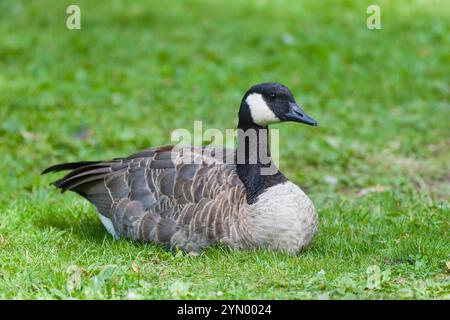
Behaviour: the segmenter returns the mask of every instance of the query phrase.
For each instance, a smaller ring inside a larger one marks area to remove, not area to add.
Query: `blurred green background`
[[[0,181],[0,298],[370,298],[449,298],[449,257],[450,131],[449,82],[450,68],[450,3],[446,1],[228,1],[0,1],[0,152],[2,161]],[[92,207],[74,195],[61,196],[47,184],[56,177],[40,177],[40,171],[52,163],[120,157],[147,147],[170,143],[170,133],[177,128],[193,129],[193,120],[202,120],[204,128],[235,128],[240,97],[252,84],[274,80],[288,86],[306,111],[320,123],[318,128],[285,124],[274,127],[280,129],[280,170],[309,193],[320,213],[320,233],[310,249],[294,257],[262,251],[230,252],[218,247],[196,259],[166,252],[155,246],[112,241],[103,229]],[[66,29],[66,7],[72,3],[81,7],[81,30]],[[380,6],[382,30],[367,30],[367,5],[375,3]],[[367,267],[380,267],[380,287],[367,287]]]

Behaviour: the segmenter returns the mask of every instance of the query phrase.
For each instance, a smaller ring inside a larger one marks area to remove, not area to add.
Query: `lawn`
[[[0,151],[2,163],[0,181],[0,298],[37,299],[93,298],[98,299],[161,299],[182,298],[205,299],[381,299],[450,299],[450,204],[450,110],[449,99],[450,67],[450,5],[448,1],[237,1],[109,1],[22,1],[0,1]],[[197,258],[155,246],[112,239],[104,229],[92,206],[74,194],[61,195],[48,184],[58,176],[40,176],[40,172],[50,164],[69,161],[105,159],[126,155],[144,148],[170,143],[170,133],[178,127],[192,130],[194,120],[202,120],[204,128],[235,128],[240,97],[251,84],[274,80],[289,86],[304,109],[319,122],[318,128],[288,124],[274,126],[280,129],[280,169],[307,192],[319,212],[319,233],[308,249],[294,256],[266,251],[231,251],[221,247],[210,248]],[[66,6],[76,3],[81,7],[81,30],[66,29]],[[381,6],[382,30],[368,30],[366,8],[374,2]]]

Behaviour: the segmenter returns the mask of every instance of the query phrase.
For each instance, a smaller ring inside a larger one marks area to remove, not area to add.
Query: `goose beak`
[[[287,114],[286,115],[286,121],[289,121],[298,122],[313,126],[317,126],[317,121],[310,117],[295,103],[289,103],[289,110]]]

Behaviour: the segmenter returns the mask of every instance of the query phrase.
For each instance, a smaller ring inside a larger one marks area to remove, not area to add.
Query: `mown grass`
[[[418,298],[449,299],[449,201],[449,115],[450,7],[447,1],[378,1],[382,11],[382,29],[375,31],[366,29],[366,7],[373,1],[246,1],[220,1],[160,1],[149,4],[145,1],[9,1],[0,3],[0,151],[2,162],[0,185],[0,298],[213,298],[262,298],[266,299],[329,298]],[[209,249],[198,258],[169,252],[152,245],[112,240],[104,230],[92,207],[75,195],[60,195],[47,185],[54,177],[40,176],[40,171],[50,164],[83,159],[103,159],[120,156],[151,146],[168,144],[173,128],[193,128],[193,120],[203,120],[204,127],[234,128],[240,95],[253,83],[276,80],[289,86],[308,113],[319,121],[317,129],[288,124],[280,125],[280,166],[287,176],[305,189],[318,207],[321,230],[310,248],[295,256],[263,251],[230,251],[220,247]],[[82,11],[82,30],[70,31],[65,28],[66,6],[79,3]]]

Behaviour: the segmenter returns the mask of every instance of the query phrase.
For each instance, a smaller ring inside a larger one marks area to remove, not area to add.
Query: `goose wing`
[[[245,198],[245,188],[236,173],[235,166],[226,161],[234,159],[234,150],[219,148],[207,148],[166,146],[148,149],[125,158],[118,158],[108,161],[100,161],[60,164],[46,169],[44,173],[71,169],[69,173],[52,184],[64,191],[68,190],[76,192],[94,204],[101,215],[111,220],[116,235],[136,240],[153,241],[171,246],[177,246],[189,251],[197,252],[214,241],[237,242],[237,236],[230,219],[236,216]]]

